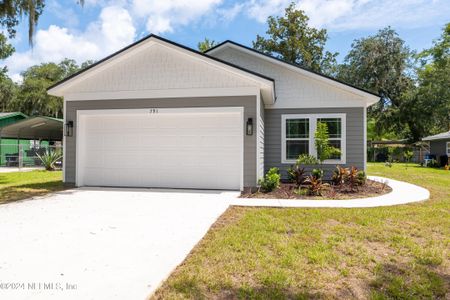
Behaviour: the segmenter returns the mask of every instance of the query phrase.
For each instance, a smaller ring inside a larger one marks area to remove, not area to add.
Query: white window
[[[450,142],[447,142],[446,145],[446,150],[447,156],[450,156]]]
[[[344,164],[346,160],[346,114],[289,114],[287,115],[282,115],[282,163],[294,163],[300,154],[309,154],[317,157],[314,140],[314,136],[318,122],[326,123],[328,127],[330,145],[340,150],[340,154],[330,158],[323,163],[328,164]]]

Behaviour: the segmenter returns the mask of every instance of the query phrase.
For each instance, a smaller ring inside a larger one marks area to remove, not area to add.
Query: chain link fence
[[[38,143],[35,144],[31,142],[29,143],[0,143],[0,167],[22,168],[37,167],[43,167],[43,164],[40,158],[46,154],[58,151],[62,154],[62,149],[61,145],[42,145]],[[62,168],[62,158],[54,165],[58,168]]]

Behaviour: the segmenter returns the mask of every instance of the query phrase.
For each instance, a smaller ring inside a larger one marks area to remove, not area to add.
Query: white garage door
[[[98,186],[149,187],[215,189],[240,189],[243,175],[243,123],[242,108],[223,108],[217,109],[197,108],[195,109],[166,109],[83,111],[78,111],[77,144],[77,186]]]

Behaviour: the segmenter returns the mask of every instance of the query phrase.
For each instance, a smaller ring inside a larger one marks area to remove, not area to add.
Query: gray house
[[[449,163],[450,151],[450,131],[446,132],[445,132],[435,135],[426,137],[421,140],[429,142],[430,146],[430,154],[435,155],[438,162],[442,165],[448,164]],[[442,157],[444,161],[442,161],[441,157]],[[447,156],[446,160],[445,156]]]
[[[49,88],[48,94],[63,97],[66,134],[64,141],[64,182],[78,186],[114,186],[224,189],[242,189],[248,186],[254,186],[270,167],[278,167],[284,172],[302,152],[315,155],[314,134],[317,122],[327,122],[330,133],[330,142],[341,150],[341,154],[325,162],[325,168],[332,169],[338,164],[366,169],[366,109],[379,100],[379,96],[328,77],[266,55],[228,40],[204,54],[154,35],[150,35]]]

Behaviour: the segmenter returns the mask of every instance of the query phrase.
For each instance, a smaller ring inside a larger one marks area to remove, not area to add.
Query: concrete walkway
[[[377,176],[368,176],[369,179],[380,182],[384,182],[392,188],[392,192],[380,196],[367,198],[346,200],[304,200],[270,199],[242,198],[236,198],[231,200],[230,205],[245,206],[272,207],[314,207],[349,208],[359,208],[370,207],[389,206],[424,201],[430,198],[430,194],[428,190],[419,186],[404,182]]]
[[[21,168],[15,167],[0,167],[0,173],[4,173],[19,172],[26,172],[36,170],[43,170],[46,168],[42,167],[25,167]]]

